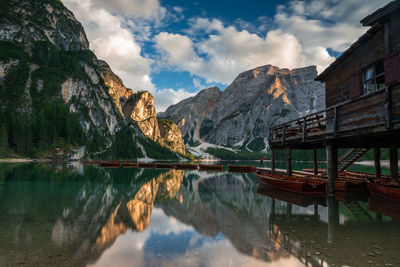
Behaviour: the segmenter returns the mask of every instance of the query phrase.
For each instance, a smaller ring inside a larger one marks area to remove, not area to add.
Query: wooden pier
[[[371,28],[323,72],[315,79],[325,83],[326,91],[326,109],[316,112],[271,128],[269,136],[269,142],[272,152],[272,165],[271,172],[275,173],[275,151],[283,148],[286,152],[286,159],[287,175],[292,175],[292,164],[291,155],[293,149],[314,150],[314,175],[318,174],[316,149],[325,149],[327,166],[327,190],[329,195],[335,195],[335,182],[338,178],[338,173],[344,171],[369,150],[374,150],[375,168],[375,174],[373,178],[382,179],[380,161],[380,148],[386,148],[390,150],[390,178],[394,185],[399,179],[398,166],[398,150],[400,146],[400,0],[390,3],[362,20],[363,25]],[[347,152],[339,158],[338,148],[348,148]]]

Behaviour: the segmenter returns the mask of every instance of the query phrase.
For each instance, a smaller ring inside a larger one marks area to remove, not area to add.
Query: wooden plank
[[[318,164],[317,151],[315,148],[313,151],[313,163],[314,171],[314,175],[318,175]]]
[[[392,129],[392,93],[391,86],[387,86],[386,89],[386,94],[387,98],[386,103],[386,128],[388,129]]]
[[[384,43],[385,51],[385,55],[389,55],[390,53],[390,20],[384,24]]]

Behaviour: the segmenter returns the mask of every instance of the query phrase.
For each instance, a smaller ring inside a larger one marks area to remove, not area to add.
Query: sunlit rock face
[[[132,120],[137,123],[137,124],[146,137],[168,148],[173,151],[185,154],[185,146],[179,128],[172,122],[159,122],[157,119],[157,114],[154,105],[154,97],[149,92],[145,91],[146,92],[139,92],[128,97],[123,103],[122,108],[126,121]]]
[[[288,120],[293,119],[308,112],[324,109],[324,85],[313,80],[318,74],[315,66],[306,67],[292,70],[279,68],[271,65],[267,65],[250,70],[240,74],[222,93],[212,88],[201,91],[197,96],[184,100],[177,104],[169,107],[164,113],[160,114],[161,117],[170,118],[179,126],[184,136],[189,134],[190,138],[184,138],[188,142],[192,136],[194,140],[206,141],[210,143],[229,146],[246,147],[252,142],[265,143],[268,137],[270,127]]]

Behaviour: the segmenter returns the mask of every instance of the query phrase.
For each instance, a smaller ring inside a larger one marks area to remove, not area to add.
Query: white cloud
[[[169,106],[177,103],[189,97],[196,95],[196,93],[191,93],[182,88],[177,90],[172,89],[168,88],[170,89],[165,89],[157,90],[153,95],[155,99],[154,104],[156,108],[157,112],[162,112],[166,110]]]
[[[136,7],[137,8],[143,8],[143,17],[151,17],[153,13],[153,9],[157,7],[158,1],[144,1],[140,0],[134,1],[125,1],[121,0],[112,2],[115,7],[111,8],[105,3],[110,1],[78,0],[63,0],[64,4],[73,11],[78,20],[82,23],[88,36],[92,49],[99,58],[105,60],[111,67],[116,74],[120,76],[126,86],[136,90],[148,90],[154,93],[155,87],[150,78],[152,60],[143,56],[141,47],[130,30],[123,25],[127,24],[131,28],[136,25],[131,21],[127,21],[122,15],[116,15],[111,12],[117,12],[123,9],[130,14],[134,16],[134,2],[144,2]],[[150,4],[145,4],[145,2],[150,2]]]
[[[112,0],[114,1],[106,0],[96,0],[96,7],[104,9],[111,13],[115,14],[115,13],[136,18],[155,19],[162,19],[165,14],[165,8],[161,7],[159,0]]]
[[[279,6],[273,21],[276,29],[268,31],[264,38],[259,34],[253,34],[246,30],[239,30],[232,26],[226,26],[221,21],[216,19],[198,18],[190,20],[191,24],[185,35],[162,32],[155,38],[156,46],[163,55],[161,63],[172,69],[188,71],[193,75],[203,78],[209,83],[216,82],[229,85],[240,72],[259,66],[269,64],[287,68],[303,67],[309,65],[316,65],[320,72],[335,60],[327,51],[331,49],[338,52],[342,52],[361,35],[367,30],[358,22],[364,17],[391,0],[366,1],[362,0],[347,1],[331,0],[313,0],[307,1],[293,0],[286,6]],[[236,25],[240,25],[241,29],[257,29],[259,31],[270,27],[253,27],[244,21],[236,21]],[[267,21],[264,17],[259,21]]]
[[[240,72],[266,64],[273,64],[278,66],[291,68],[296,67],[299,55],[301,51],[301,47],[293,35],[286,34],[279,30],[271,31],[263,38],[255,34],[252,34],[245,30],[241,31],[237,31],[234,27],[224,27],[221,22],[216,20],[209,21],[200,18],[193,28],[194,31],[202,31],[209,32],[216,31],[219,33],[210,35],[205,39],[195,43],[187,36],[179,34],[173,34],[165,32],[158,34],[155,38],[156,46],[164,55],[163,59],[165,63],[176,68],[189,71],[192,75],[196,75],[203,78],[209,83],[217,82],[224,84],[229,84]],[[206,55],[206,57],[200,57],[198,53]]]

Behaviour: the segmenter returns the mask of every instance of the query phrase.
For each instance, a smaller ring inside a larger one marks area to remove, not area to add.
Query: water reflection
[[[341,202],[334,199],[306,198],[293,194],[258,188],[257,179],[252,175],[173,170],[169,171],[126,169],[105,169],[77,166],[63,167],[47,165],[28,164],[24,165],[0,165],[0,260],[0,266],[12,266],[18,264],[81,266],[210,266],[313,266],[340,265],[363,266],[367,264],[396,264],[400,259],[396,252],[399,245],[398,236],[400,232],[398,216],[400,209],[390,203],[385,203],[372,199],[367,202],[357,199],[344,198]]]

